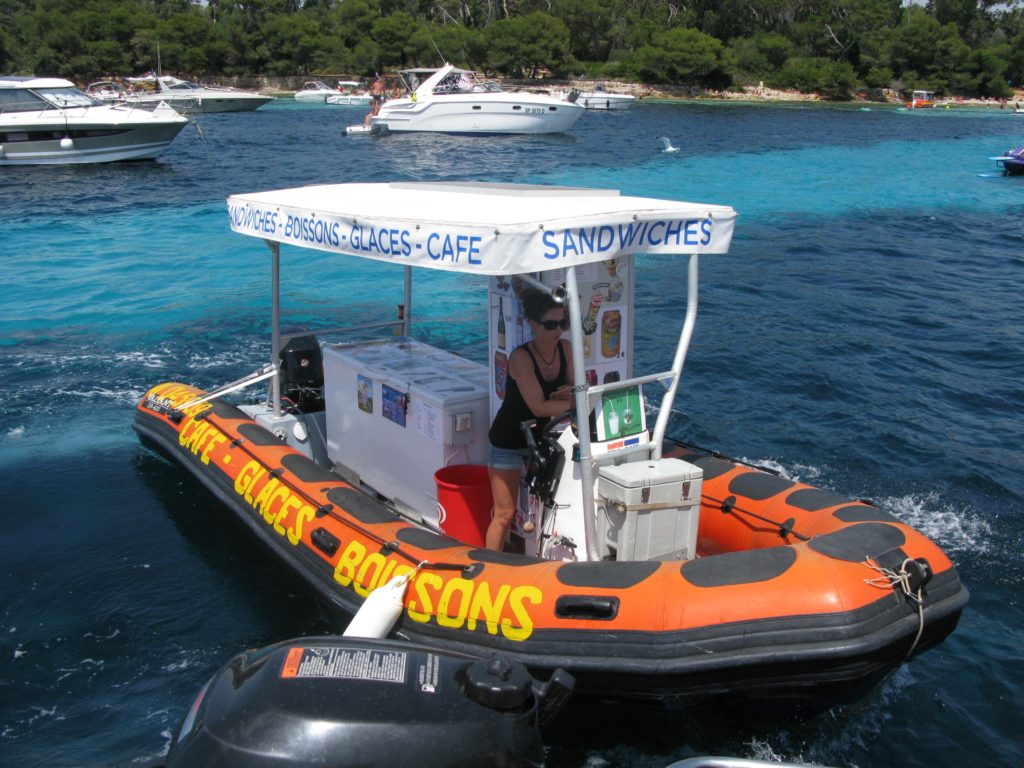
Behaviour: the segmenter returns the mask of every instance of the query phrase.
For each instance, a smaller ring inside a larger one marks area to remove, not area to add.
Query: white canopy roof
[[[398,264],[488,275],[529,273],[584,264],[633,253],[670,254],[727,253],[737,213],[731,207],[626,196],[612,190],[483,183],[400,183],[396,182],[313,186],[230,196],[227,201],[232,231],[277,242]]]
[[[65,79],[45,77],[21,76],[0,76],[0,88],[52,88],[75,87],[73,83]]]

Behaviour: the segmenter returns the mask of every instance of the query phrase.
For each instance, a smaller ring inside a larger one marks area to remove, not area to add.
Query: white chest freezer
[[[489,422],[488,372],[483,365],[403,336],[389,339],[331,345],[324,349],[327,456],[335,463],[358,475],[360,480],[407,511],[416,513],[427,523],[437,526],[437,505],[434,472],[451,464],[486,464]]]

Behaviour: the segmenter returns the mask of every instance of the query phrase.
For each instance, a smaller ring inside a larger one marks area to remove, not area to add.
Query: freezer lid
[[[324,349],[324,357],[340,359],[350,369],[420,399],[441,407],[486,398],[489,392],[488,370],[482,364],[406,337],[397,337],[390,339],[362,341],[330,345]]]

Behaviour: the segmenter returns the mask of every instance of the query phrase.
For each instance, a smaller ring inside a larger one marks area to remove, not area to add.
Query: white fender
[[[393,577],[387,584],[370,593],[344,632],[343,637],[386,638],[404,610],[404,599],[412,572]]]

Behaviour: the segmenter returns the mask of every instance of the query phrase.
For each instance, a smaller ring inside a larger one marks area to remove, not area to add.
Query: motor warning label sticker
[[[290,649],[281,670],[280,677],[302,679],[321,678],[362,680],[397,683],[404,683],[406,679],[407,654],[403,652],[331,647],[295,647]]]

